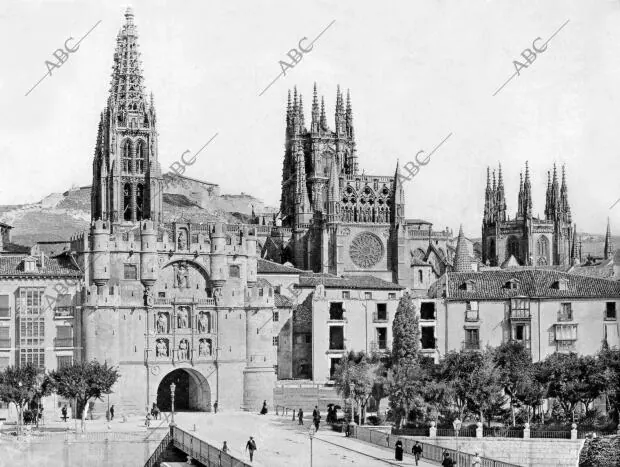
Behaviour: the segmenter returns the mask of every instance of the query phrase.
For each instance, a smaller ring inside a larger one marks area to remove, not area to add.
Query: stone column
[[[131,220],[136,223],[137,215],[137,182],[132,180],[131,185]],[[132,159],[132,164],[134,163],[134,159]]]
[[[482,424],[481,422],[477,422],[476,433],[476,438],[483,438],[483,429]]]
[[[574,422],[572,425],[571,434],[571,440],[577,440],[577,426]]]
[[[528,423],[526,423],[524,427],[524,431],[523,436],[524,439],[529,439],[530,437],[530,424]]]

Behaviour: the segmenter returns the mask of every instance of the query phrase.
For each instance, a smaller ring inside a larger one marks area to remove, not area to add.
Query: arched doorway
[[[166,375],[159,384],[157,394],[157,404],[161,411],[166,412],[171,411],[170,386],[173,382],[176,386],[175,391],[175,411],[211,411],[211,391],[207,380],[201,373],[196,370],[188,368],[182,368],[174,370]]]

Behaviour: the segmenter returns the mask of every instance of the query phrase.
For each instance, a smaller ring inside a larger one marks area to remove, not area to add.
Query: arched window
[[[135,165],[136,169],[136,173],[144,173],[146,154],[146,146],[144,140],[139,140],[136,147],[136,163]]]
[[[130,221],[132,217],[131,200],[131,187],[129,183],[124,184],[123,195],[124,200],[123,209],[123,217],[125,221]]]
[[[138,184],[137,188],[136,199],[136,219],[138,220],[142,220],[144,216],[144,212],[143,208],[144,204],[144,187],[142,184]]]
[[[545,265],[549,264],[549,241],[546,236],[541,236],[537,242],[537,263],[540,265]]]
[[[130,172],[130,165],[132,148],[132,144],[130,140],[126,140],[123,144],[122,153],[122,171],[126,173]]]

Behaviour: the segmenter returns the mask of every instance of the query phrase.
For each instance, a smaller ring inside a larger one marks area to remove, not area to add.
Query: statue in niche
[[[198,322],[198,331],[201,333],[205,333],[209,332],[209,318],[207,313],[200,313],[199,319]]]
[[[188,327],[188,311],[187,307],[179,307],[178,311],[177,312],[177,322],[178,328],[183,329]]]
[[[214,296],[215,303],[217,306],[222,297],[222,294],[221,287],[216,287],[213,294]]]
[[[167,357],[168,355],[168,347],[167,342],[163,339],[159,339],[157,340],[156,349],[156,357]]]
[[[184,339],[180,341],[178,354],[179,356],[179,360],[188,360],[188,356],[189,348],[187,340]]]
[[[174,281],[173,286],[176,288],[189,288],[189,268],[186,263],[174,264]]]
[[[158,314],[157,323],[157,332],[160,333],[167,333],[168,331],[168,319],[166,314],[164,313],[160,313]]]
[[[204,339],[200,339],[199,344],[199,356],[202,357],[206,357],[211,355],[211,344],[209,340]]]
[[[186,235],[184,230],[181,230],[178,235],[177,245],[179,250],[185,250],[187,247],[187,242]]]

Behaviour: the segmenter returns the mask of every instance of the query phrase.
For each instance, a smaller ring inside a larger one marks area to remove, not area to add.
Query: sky
[[[463,227],[467,236],[480,236],[487,166],[502,164],[509,215],[515,216],[520,172],[529,160],[535,211],[543,216],[547,173],[555,164],[566,164],[570,205],[579,231],[603,233],[609,216],[613,230],[620,233],[620,203],[609,209],[620,197],[618,143],[620,120],[620,4],[619,0],[545,1],[504,0],[294,1],[188,1],[138,0],[131,2],[137,26],[147,92],[154,92],[159,128],[159,156],[163,172],[187,150],[198,151],[216,132],[218,136],[202,151],[184,175],[220,184],[222,193],[250,193],[270,205],[279,206],[287,92],[295,85],[303,95],[308,124],[313,82],[325,99],[331,129],[337,84],[351,92],[359,164],[366,174],[393,175],[398,159],[402,167],[422,150],[428,154],[450,134],[413,179],[405,182],[406,217],[429,219],[436,229]],[[128,4],[112,1],[1,1],[0,6],[0,41],[4,45],[0,81],[0,204],[35,202],[49,194],[92,183],[92,160],[99,117],[108,96],[116,36]],[[70,46],[95,26],[74,53],[26,95],[48,71],[45,63],[71,36]],[[306,36],[310,42],[324,30],[309,53],[258,96],[282,71],[279,61],[292,61],[286,54]],[[545,50],[528,63],[521,53],[538,46],[550,39]],[[493,95],[518,69],[517,73],[497,94]]]

